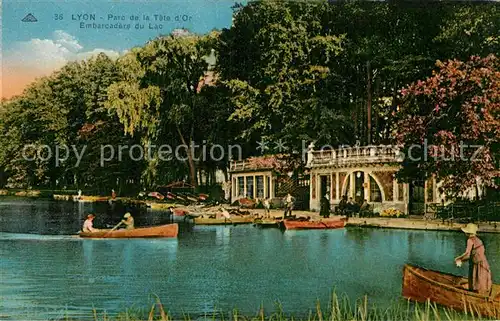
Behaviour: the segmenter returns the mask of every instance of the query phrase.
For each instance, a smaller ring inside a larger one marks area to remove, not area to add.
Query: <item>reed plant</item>
[[[92,321],[212,321],[456,321],[468,320],[472,321],[491,320],[480,316],[469,309],[465,312],[461,312],[447,308],[442,307],[430,302],[419,304],[408,301],[397,302],[388,308],[382,309],[369,304],[367,296],[352,303],[346,295],[339,296],[334,292],[328,305],[323,306],[317,301],[314,309],[303,315],[287,314],[278,302],[274,311],[266,314],[262,306],[255,315],[243,315],[236,309],[229,311],[217,311],[201,316],[192,316],[188,314],[176,315],[170,314],[158,297],[148,310],[129,309],[114,316],[109,316],[105,312],[99,313],[94,308]],[[78,320],[67,318],[63,321],[76,321]]]

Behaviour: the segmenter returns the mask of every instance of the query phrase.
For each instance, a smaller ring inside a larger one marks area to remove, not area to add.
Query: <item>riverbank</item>
[[[347,227],[380,228],[404,229],[417,230],[453,231],[461,231],[461,228],[465,226],[464,224],[449,222],[444,222],[441,220],[426,220],[422,218],[391,218],[385,217],[363,218],[350,217],[346,223]],[[478,222],[479,233],[500,233],[500,222]],[[300,211],[293,211],[293,215],[300,217],[309,217],[313,220],[318,220],[322,219],[318,212]],[[270,210],[270,216],[274,218],[283,217],[283,210]],[[253,214],[264,215],[264,210],[248,210]]]
[[[382,218],[378,217],[376,218],[351,218],[347,221],[346,226],[368,227],[375,228],[411,229],[412,230],[425,230],[448,231],[461,231],[461,229],[466,224],[462,224],[450,222],[444,222],[441,220],[427,220],[421,219],[399,218]],[[500,222],[481,222],[483,223],[478,223],[479,233],[500,233]]]
[[[419,230],[452,231],[460,231],[464,224],[451,222],[444,222],[441,220],[429,220],[422,217],[398,218],[381,217],[365,218],[350,217],[345,225],[348,227],[381,228]],[[111,201],[150,207],[152,210],[165,210],[172,206],[176,208],[199,214],[214,214],[214,211],[220,206],[209,206],[207,207],[181,204],[139,200],[131,197],[117,197]],[[68,194],[52,194],[59,191],[23,190],[6,190],[4,189],[0,191],[0,196],[12,196],[32,198],[47,197],[59,200],[73,201],[76,195]],[[500,233],[500,222],[480,222],[478,224],[480,233]],[[300,217],[308,217],[312,220],[318,220],[322,219],[318,212],[306,211],[293,211],[293,215]],[[111,197],[84,196],[83,202],[107,201],[111,200]],[[283,209],[274,209],[269,211],[272,218],[283,218]],[[266,212],[262,209],[241,209],[258,216],[264,216]],[[226,204],[223,207],[237,209]]]

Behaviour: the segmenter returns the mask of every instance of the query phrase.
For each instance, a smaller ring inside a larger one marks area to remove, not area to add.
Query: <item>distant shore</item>
[[[444,222],[441,220],[425,220],[422,218],[399,218],[381,217],[365,218],[349,217],[346,224],[347,227],[380,228],[402,229],[421,230],[450,231],[461,231],[461,228],[465,226],[465,224],[449,222]],[[500,222],[478,222],[479,233],[500,233]],[[318,220],[322,218],[318,212],[300,211],[295,211],[292,213],[298,217],[309,217],[313,220]],[[275,217],[283,217],[283,210],[271,210],[270,216]],[[249,210],[253,213],[263,214],[264,210]]]
[[[461,231],[461,227],[466,226],[464,224],[439,220],[425,220],[422,218],[401,218],[379,217],[368,218],[350,217],[345,225],[348,227],[376,228],[406,229],[417,230],[452,231]],[[0,189],[0,196],[12,196],[32,198],[40,197],[71,201],[75,195],[72,190],[14,190]],[[479,233],[500,233],[500,222],[478,222]],[[322,218],[318,212],[306,211],[293,211],[293,215],[300,217],[309,217],[313,220],[318,220]],[[113,200],[130,203],[141,204],[154,203],[154,200],[146,201],[142,200],[138,200],[132,197],[117,197]],[[97,200],[106,198],[111,200],[111,196],[85,196],[87,202],[92,202]],[[283,216],[283,209],[274,209],[269,212],[271,217],[278,218]],[[251,214],[264,215],[264,209],[247,209]],[[179,207],[190,207],[177,204],[175,204]]]
[[[465,226],[465,224],[442,222],[442,220],[430,220],[402,218],[384,218],[378,217],[376,218],[350,218],[346,224],[346,226],[368,227],[375,228],[409,229],[414,230],[424,230],[447,231],[461,231],[461,228]],[[479,233],[500,233],[500,222],[481,222],[478,224],[479,228]]]

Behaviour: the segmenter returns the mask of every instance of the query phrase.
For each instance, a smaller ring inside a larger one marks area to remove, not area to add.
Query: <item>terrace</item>
[[[239,161],[232,161],[230,164],[230,172],[258,171],[261,170],[271,170],[276,169],[282,166],[282,164],[276,157],[272,156],[262,156],[260,157],[252,157],[245,160]]]
[[[326,167],[348,167],[360,165],[373,164],[401,163],[403,158],[398,147],[389,145],[383,145],[375,146],[352,147],[347,147],[334,149],[311,151],[308,154],[308,167],[313,168]]]

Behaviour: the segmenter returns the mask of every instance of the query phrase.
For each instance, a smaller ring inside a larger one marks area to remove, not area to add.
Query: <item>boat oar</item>
[[[109,231],[102,237],[105,237],[118,228],[123,222],[121,221]]]

